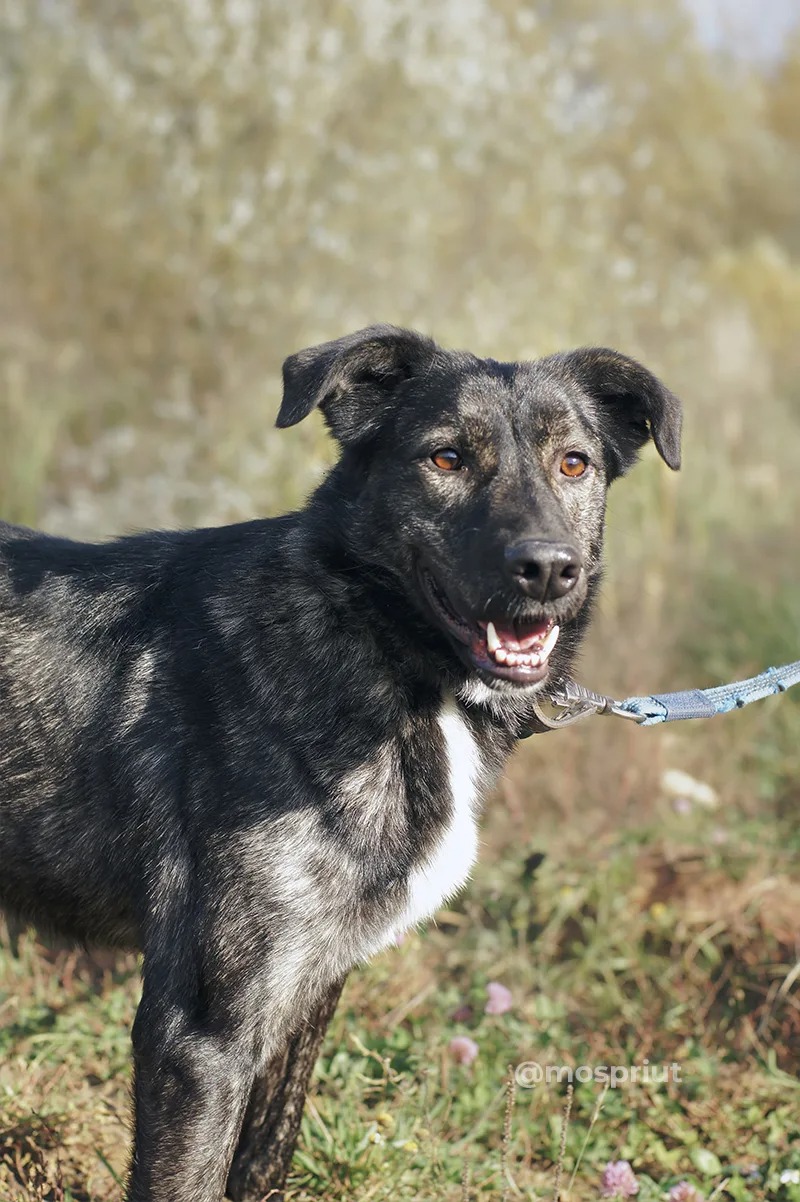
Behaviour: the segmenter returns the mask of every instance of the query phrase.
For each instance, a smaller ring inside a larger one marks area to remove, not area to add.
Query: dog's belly
[[[445,900],[457,893],[466,882],[476,860],[478,851],[478,834],[479,788],[482,765],[477,744],[455,701],[449,696],[444,702],[438,720],[445,744],[451,805],[450,817],[435,846],[424,862],[411,872],[405,885],[405,901],[401,910],[366,954],[371,955],[389,945],[410,928],[431,917]]]

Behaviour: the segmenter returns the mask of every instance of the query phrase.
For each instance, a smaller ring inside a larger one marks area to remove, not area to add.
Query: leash
[[[549,730],[558,730],[584,718],[597,714],[621,717],[644,727],[667,722],[711,717],[738,709],[769,696],[785,692],[789,688],[800,683],[800,661],[777,668],[769,668],[758,676],[742,681],[703,690],[686,690],[643,697],[631,697],[621,701],[592,691],[569,679],[547,696],[547,702],[555,709],[555,713],[547,713],[538,701],[533,704],[536,720],[522,737]]]

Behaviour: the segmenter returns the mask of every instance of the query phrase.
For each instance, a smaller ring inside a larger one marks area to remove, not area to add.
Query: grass
[[[791,1202],[798,1193],[781,1175],[800,1167],[800,1083],[797,1078],[800,1038],[796,917],[800,904],[796,830],[769,806],[754,818],[723,797],[718,809],[678,806],[659,793],[643,819],[597,816],[591,845],[563,827],[566,816],[557,806],[537,815],[535,836],[527,813],[514,809],[513,790],[545,754],[581,758],[589,736],[575,730],[526,747],[488,817],[486,854],[469,892],[426,930],[352,975],[319,1065],[294,1166],[294,1199],[552,1199],[561,1162],[561,1199],[595,1199],[605,1163],[623,1158],[633,1164],[645,1202],[682,1180],[693,1182],[704,1197]],[[134,960],[44,950],[25,934],[16,959],[5,953],[0,961],[0,1091],[4,1109],[0,1140],[0,1197],[11,1199],[103,1200],[118,1196],[128,1141],[128,1030],[139,990]],[[568,1125],[563,1125],[566,1077],[508,1093],[508,1066],[642,1066],[679,1065],[679,1080],[628,1083],[606,1089],[601,1082],[575,1080]],[[487,983],[493,979],[510,988],[513,1006],[503,1015],[484,1014]],[[471,1065],[459,1065],[447,1049],[452,1037],[464,1034],[475,1041],[479,1052]],[[605,736],[620,747],[628,737],[625,729]],[[658,732],[634,732],[652,746]]]

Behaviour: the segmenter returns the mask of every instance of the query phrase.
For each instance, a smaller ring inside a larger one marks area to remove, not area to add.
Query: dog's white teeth
[[[554,649],[560,633],[560,629],[558,625],[554,625],[548,634],[538,654],[541,661],[543,662],[547,660]]]
[[[553,650],[560,634],[559,626],[554,625],[538,645],[529,645],[524,649],[518,646],[512,647],[501,641],[494,622],[487,622],[485,627],[486,635],[486,645],[489,655],[497,664],[513,668],[518,667],[529,670],[537,670],[543,667]]]

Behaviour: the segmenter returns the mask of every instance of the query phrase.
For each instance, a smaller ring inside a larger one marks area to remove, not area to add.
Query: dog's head
[[[649,437],[670,468],[679,468],[681,411],[679,400],[642,365],[609,349],[583,349],[531,362],[501,363],[443,349],[421,334],[388,326],[376,326],[290,356],[284,364],[284,395],[277,426],[293,426],[318,406],[342,450],[339,473],[346,508],[346,534],[351,551],[397,581],[419,612],[437,629],[471,674],[499,691],[536,690],[566,662],[585,624],[592,590],[599,577],[607,486],[630,467]]]

